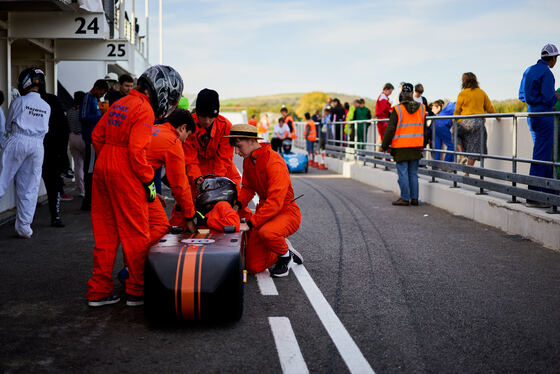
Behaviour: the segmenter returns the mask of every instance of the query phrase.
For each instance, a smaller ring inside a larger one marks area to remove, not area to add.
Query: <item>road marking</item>
[[[269,321],[278,353],[279,359],[283,373],[287,374],[298,373],[310,373],[303,358],[289,319],[286,317],[269,317]]]
[[[268,268],[262,272],[256,274],[257,283],[262,295],[268,296],[271,295],[278,295],[278,292],[274,282],[270,275]]]
[[[338,350],[351,373],[375,373],[348,332],[345,328],[328,302],[306,269],[303,265],[295,265],[292,269],[307,296],[321,321]]]

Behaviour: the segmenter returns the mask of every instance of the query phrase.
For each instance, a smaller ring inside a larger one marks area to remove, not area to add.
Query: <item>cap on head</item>
[[[104,80],[117,82],[119,78],[117,74],[112,72],[109,72],[104,78]]]
[[[406,93],[413,93],[414,89],[413,85],[410,83],[403,83],[401,92]]]
[[[196,106],[195,110],[197,115],[202,117],[206,117],[215,118],[218,116],[220,107],[219,97],[218,93],[214,90],[209,89],[205,88],[198,93],[196,101]]]
[[[549,43],[544,46],[541,51],[541,57],[550,57],[557,56],[560,54],[557,47],[553,44],[551,44]]]

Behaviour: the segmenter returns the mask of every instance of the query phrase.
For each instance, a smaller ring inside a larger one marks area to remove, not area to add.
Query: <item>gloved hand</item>
[[[149,202],[154,202],[157,196],[154,180],[153,180],[147,183],[143,183],[144,188],[145,188],[147,200]]]

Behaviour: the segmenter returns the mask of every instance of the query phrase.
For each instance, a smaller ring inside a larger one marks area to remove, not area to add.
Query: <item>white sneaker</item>
[[[291,243],[288,239],[285,239],[289,249],[290,253],[292,254],[293,262],[297,264],[303,264],[303,257],[299,252],[295,250]]]

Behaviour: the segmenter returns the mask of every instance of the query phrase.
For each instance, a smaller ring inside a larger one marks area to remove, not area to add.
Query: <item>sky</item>
[[[186,93],[195,94],[204,87],[216,89],[222,99],[281,93],[320,91],[344,93],[376,99],[386,81],[398,86],[399,82],[423,83],[428,100],[455,99],[460,90],[461,76],[464,72],[475,72],[481,87],[494,100],[516,98],[523,71],[539,59],[541,48],[547,43],[553,43],[560,47],[560,26],[557,0],[527,1],[459,1],[447,0],[338,1],[196,0],[163,0],[163,63],[177,68],[184,80]],[[157,63],[157,0],[150,0],[151,57]],[[558,83],[560,76],[560,63],[552,70]]]

